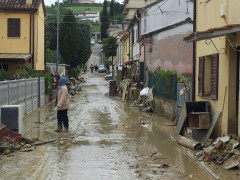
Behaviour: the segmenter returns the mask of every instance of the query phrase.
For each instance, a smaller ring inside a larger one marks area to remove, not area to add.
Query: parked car
[[[91,39],[91,45],[94,45],[95,43],[95,39]]]
[[[99,38],[98,43],[98,44],[102,44],[102,42]]]
[[[99,65],[98,70],[99,73],[106,73],[106,69],[104,65]]]
[[[105,80],[112,80],[112,73],[109,74],[105,76],[104,75]]]

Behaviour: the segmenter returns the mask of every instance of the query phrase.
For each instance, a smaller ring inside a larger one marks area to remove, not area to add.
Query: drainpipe
[[[34,52],[35,48],[35,33],[34,35],[35,31],[35,14],[33,14],[33,49],[32,53],[33,51],[32,60],[32,67],[34,70],[34,60],[35,50]]]
[[[193,45],[193,73],[192,88],[192,101],[195,101],[196,85],[196,43],[194,40]],[[192,1],[194,2],[193,21],[193,32],[196,32],[196,8],[197,4],[196,6],[197,2],[196,1]]]
[[[37,13],[37,17],[36,28],[36,37],[37,35],[36,44],[36,64],[38,61],[38,20],[39,16],[38,18],[39,14],[40,13]]]

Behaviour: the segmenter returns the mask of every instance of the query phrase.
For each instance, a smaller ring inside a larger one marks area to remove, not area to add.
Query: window
[[[212,55],[199,57],[199,66],[198,85],[198,95],[201,97],[205,97],[210,98],[214,100],[217,100],[218,98],[218,80],[219,62],[219,57],[220,56],[217,54]]]
[[[8,21],[8,37],[20,37],[20,19],[14,18],[9,18]]]

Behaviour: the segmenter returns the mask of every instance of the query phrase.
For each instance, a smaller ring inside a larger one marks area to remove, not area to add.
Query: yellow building
[[[239,9],[240,5],[240,0],[207,0],[209,1],[196,0],[196,32],[184,38],[187,42],[196,42],[195,65],[195,101],[211,101],[212,113],[219,111],[221,115],[217,122],[214,133],[217,136],[226,134],[237,133],[240,135],[240,112],[239,107],[240,73],[239,69],[240,55],[239,51],[240,37],[240,13]]]
[[[152,3],[156,1],[157,0],[124,0],[124,8],[123,13],[125,21],[130,21],[132,19],[136,12],[136,10],[140,9],[146,6],[147,5]]]
[[[129,60],[129,33],[128,32],[124,32],[124,33],[121,38],[120,41],[123,42],[123,49],[124,47],[123,54],[123,64],[126,64]]]
[[[42,0],[7,0],[0,0],[0,59],[1,69],[5,69],[13,73],[19,68],[21,64],[30,65],[36,70],[41,71],[45,71],[45,21],[46,19],[44,1]]]

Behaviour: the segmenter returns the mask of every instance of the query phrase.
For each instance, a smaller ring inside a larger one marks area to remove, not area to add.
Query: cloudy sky
[[[57,0],[45,0],[44,3],[45,1],[45,5],[50,5],[56,2]],[[105,0],[95,0],[96,3],[102,2],[101,3]],[[114,0],[117,1],[121,3],[124,1],[122,0]],[[58,1],[62,2],[62,0],[60,0]]]

